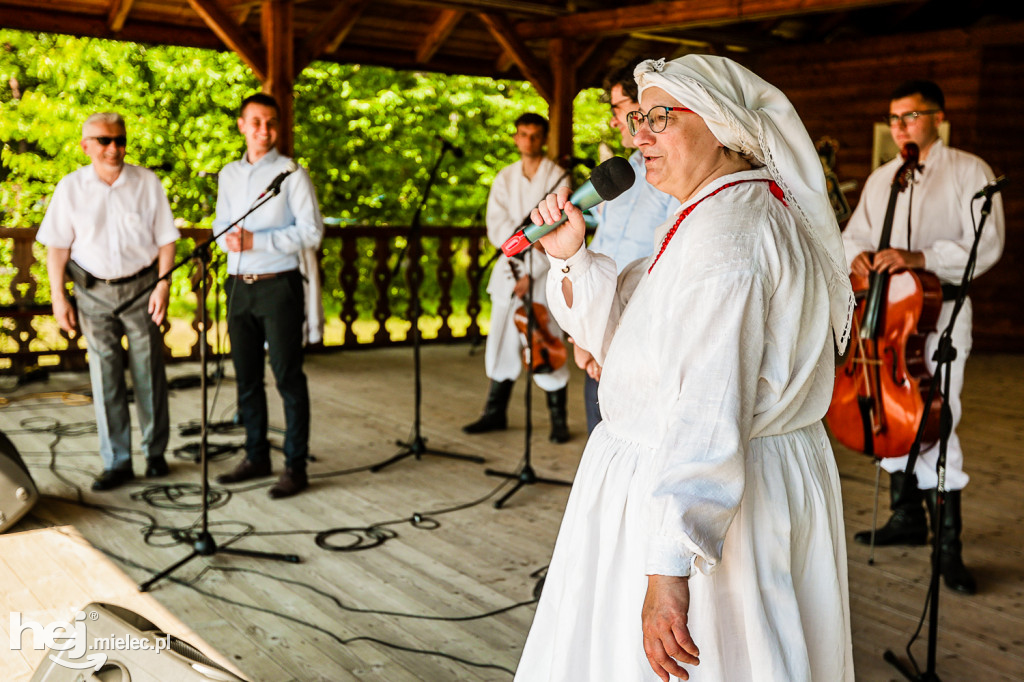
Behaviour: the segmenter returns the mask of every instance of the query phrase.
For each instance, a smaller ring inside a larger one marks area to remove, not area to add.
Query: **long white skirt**
[[[700,651],[700,666],[687,666],[692,682],[840,682],[853,679],[846,557],[838,474],[824,428],[818,423],[797,432],[752,440],[746,459],[746,490],[736,516],[726,535],[721,563],[710,576],[698,572],[690,577],[689,628]],[[651,450],[613,433],[603,421],[589,440],[572,489],[538,608],[515,678],[517,682],[643,682],[659,680],[647,661],[642,646],[641,611],[647,583],[644,567],[646,550],[638,498]]]

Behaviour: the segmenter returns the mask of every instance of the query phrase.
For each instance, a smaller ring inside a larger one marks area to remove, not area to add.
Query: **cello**
[[[932,379],[924,354],[926,337],[935,330],[942,303],[941,285],[936,275],[923,269],[909,269],[894,273],[872,271],[868,277],[851,274],[851,283],[858,302],[853,321],[853,337],[856,343],[837,372],[833,395],[825,420],[836,439],[846,447],[878,458],[897,457],[908,454],[921,427],[923,450],[938,440],[941,397],[937,392],[932,400],[926,423],[922,427],[921,422]],[[904,160],[893,180],[878,250],[889,248],[897,195],[909,186],[918,165],[919,150],[916,144],[908,143],[901,152]]]

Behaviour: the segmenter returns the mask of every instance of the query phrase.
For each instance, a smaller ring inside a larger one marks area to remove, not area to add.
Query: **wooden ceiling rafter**
[[[295,72],[296,76],[310,64],[313,60],[325,55],[336,53],[339,48],[349,34],[365,8],[369,4],[369,0],[356,0],[356,1],[337,6],[326,18],[320,28],[296,47],[295,66]]]
[[[130,12],[135,0],[113,0],[108,14],[107,25],[112,32],[117,33],[121,31]]]
[[[416,61],[421,64],[425,64],[429,62],[444,43],[461,20],[465,15],[465,11],[450,9],[441,9],[438,17],[428,31],[426,36],[417,49],[416,54]]]
[[[553,17],[564,16],[571,12],[553,5],[534,3],[523,0],[391,0],[389,4],[404,5],[425,6],[458,10],[469,12],[478,12],[482,10],[488,10],[506,13],[511,12],[521,15],[532,15]]]
[[[267,58],[265,49],[256,43],[234,19],[213,0],[188,0],[189,4],[223,43],[235,52],[249,67],[261,82],[267,81]]]
[[[525,78],[530,81],[541,96],[550,103],[553,91],[552,79],[547,68],[522,41],[517,38],[513,25],[504,16],[486,13],[477,13],[478,17],[494,38],[509,55]]]
[[[577,37],[607,35],[649,30],[665,31],[768,18],[857,9],[874,6],[916,3],[921,0],[803,0],[797,4],[791,0],[671,0],[646,6],[640,11],[635,7],[593,11],[539,21],[524,21],[515,25],[518,38],[525,40],[550,38],[568,34]]]
[[[629,40],[626,36],[614,36],[599,40],[597,44],[598,49],[594,49],[585,59],[581,59],[577,69],[577,83],[584,88],[589,83],[601,84],[611,69],[609,65],[616,54]]]

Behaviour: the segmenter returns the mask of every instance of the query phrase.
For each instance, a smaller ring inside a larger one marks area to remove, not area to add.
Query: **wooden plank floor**
[[[466,346],[423,348],[422,432],[432,448],[487,457],[485,466],[431,455],[403,460],[375,474],[362,469],[396,453],[395,439],[408,437],[413,423],[412,353],[408,348],[313,355],[307,361],[313,404],[311,490],[291,500],[271,501],[265,491],[272,479],[239,488],[208,516],[220,545],[242,532],[234,547],[301,555],[299,565],[223,554],[192,560],[155,587],[152,597],[253,681],[510,680],[533,615],[532,597],[536,579],[530,574],[547,564],[569,488],[545,485],[525,486],[500,511],[492,507],[493,496],[478,505],[445,512],[493,493],[503,480],[485,475],[484,468],[517,471],[524,451],[523,381],[517,383],[507,433],[466,437],[458,427],[477,416],[486,392],[482,352],[471,357]],[[941,592],[937,671],[943,680],[1024,680],[1024,506],[1022,460],[1024,445],[1024,356],[982,355],[970,359],[962,433],[972,482],[964,495],[965,557],[982,587],[975,598]],[[10,533],[67,524],[111,559],[132,581],[141,582],[186,555],[191,546],[174,544],[166,529],[188,527],[197,522],[197,511],[153,507],[137,497],[150,486],[146,480],[107,494],[89,492],[90,476],[100,471],[91,405],[77,403],[72,395],[40,395],[87,386],[87,375],[64,374],[0,394],[0,427],[17,446],[45,497]],[[904,679],[881,658],[888,647],[901,657],[925,604],[929,566],[927,548],[878,548],[873,566],[867,565],[867,548],[852,543],[852,534],[870,523],[875,468],[865,456],[839,451],[849,543],[851,599],[857,679],[872,682]],[[538,476],[571,479],[584,444],[580,373],[570,383],[570,425],[576,437],[566,445],[549,445],[543,396],[534,389],[532,457]],[[359,551],[325,551],[314,542],[318,530],[378,526],[374,534],[340,533],[327,538],[334,547],[396,534],[381,545]],[[171,391],[171,417],[174,425],[199,418],[199,391],[188,388]],[[228,379],[211,398],[214,422],[234,415],[234,384]],[[167,483],[197,484],[201,470],[191,459],[175,459]],[[24,662],[20,669],[1,671],[3,680],[27,681],[32,671]],[[212,460],[211,476],[233,467],[240,454]],[[214,432],[210,443],[240,443],[238,430]],[[198,376],[196,365],[174,365],[171,377]],[[272,425],[281,425],[280,402],[270,388]],[[39,556],[40,581],[52,580],[47,556]],[[912,652],[925,665],[926,629]],[[199,493],[182,490],[177,503],[195,504]],[[172,448],[196,441],[174,431]],[[158,528],[147,545],[144,530],[150,522]],[[467,618],[511,607],[507,612],[475,619]]]

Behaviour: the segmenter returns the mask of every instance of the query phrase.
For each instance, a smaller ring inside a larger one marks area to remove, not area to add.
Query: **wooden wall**
[[[971,293],[974,306],[974,350],[1024,351],[1024,128],[1024,24],[969,30],[936,32],[768,51],[744,60],[754,71],[786,92],[803,118],[813,141],[828,135],[840,143],[836,167],[841,181],[857,180],[858,188],[846,195],[853,207],[872,165],[873,124],[888,112],[889,93],[904,80],[922,77],[936,81],[944,90],[951,145],[979,155],[989,163],[997,175],[1006,174],[1012,181],[1003,192],[1007,229],[1005,251],[1000,263],[973,283]]]

